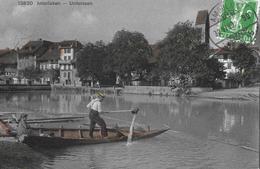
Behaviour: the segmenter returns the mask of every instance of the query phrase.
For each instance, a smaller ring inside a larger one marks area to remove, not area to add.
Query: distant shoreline
[[[254,101],[258,101],[259,99],[259,93],[260,87],[258,86],[256,87],[247,87],[231,89],[228,89],[214,90],[210,92],[205,92],[199,93],[193,96],[196,97],[213,99],[232,100],[243,100]]]
[[[0,92],[18,91],[27,91],[42,90],[51,90],[51,85],[33,85],[19,84],[5,85],[1,84],[0,87]]]
[[[98,88],[84,86],[80,86],[46,85],[15,85],[0,85],[0,92],[13,92],[42,90],[49,91],[71,91],[81,93],[88,93],[93,94],[98,91],[102,91],[108,95],[112,94],[117,95],[127,94],[146,95],[169,96],[174,96],[174,92],[172,92],[170,87],[160,86],[126,86],[123,88],[104,87]],[[259,101],[260,86],[256,86],[254,87],[248,87],[229,89],[223,89],[213,90],[210,88],[205,88],[195,87],[190,90],[192,94],[187,96],[182,96],[185,97],[210,99],[225,100]]]
[[[259,100],[259,86],[255,86],[257,87],[249,87],[230,89],[223,89],[213,90],[209,88],[199,88],[201,87],[192,88],[191,93],[192,91],[192,95],[186,96],[183,97],[204,98],[208,99],[229,100],[240,100],[255,101]],[[52,86],[52,90],[65,90],[81,92],[85,93],[93,93],[96,91],[100,90],[106,93],[107,94],[128,94],[149,95],[170,96],[174,96],[174,94],[169,87],[151,86],[126,86],[123,88],[116,88],[116,92],[112,87],[105,88],[107,87],[101,88],[92,88],[84,86],[80,86],[76,87],[72,86]]]

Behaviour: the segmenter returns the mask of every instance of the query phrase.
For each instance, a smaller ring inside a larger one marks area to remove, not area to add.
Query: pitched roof
[[[4,50],[0,50],[0,64],[16,64],[17,62],[17,52],[14,50],[6,49]]]
[[[200,10],[197,15],[197,16],[196,20],[195,25],[206,24],[208,17],[208,11],[206,10]]]
[[[37,60],[41,61],[56,60],[60,59],[59,58],[60,54],[59,48],[57,43],[52,45],[51,45],[47,51]]]
[[[0,49],[0,56],[5,54],[9,52],[11,50],[8,48],[4,49]]]
[[[82,48],[83,46],[79,41],[75,40],[66,40],[64,41],[63,41],[59,43],[61,48],[72,48],[70,47],[77,48]]]
[[[19,50],[19,55],[23,55],[24,56],[29,55],[33,55],[40,56],[44,54],[46,52],[50,45],[52,45],[52,42],[43,40],[39,39],[41,40],[34,41],[30,41],[21,48],[21,50]]]

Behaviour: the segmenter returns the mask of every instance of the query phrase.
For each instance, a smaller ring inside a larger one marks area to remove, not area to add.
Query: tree
[[[39,79],[43,76],[43,72],[38,68],[36,68],[32,66],[30,67],[28,67],[23,70],[22,70],[19,72],[23,75],[22,76],[30,80],[41,80]]]
[[[107,55],[107,48],[103,41],[97,41],[95,44],[91,43],[86,44],[84,48],[78,53],[76,61],[76,65],[78,70],[78,74],[79,76],[83,81],[88,79],[90,78],[93,80],[98,80],[102,79],[103,73],[104,73],[103,68],[103,64],[104,60]]]
[[[193,54],[195,49],[200,43],[200,37],[199,30],[192,27],[192,23],[188,21],[187,22],[181,23],[176,24],[173,29],[168,32],[166,37],[158,44],[160,50],[159,54],[160,56],[159,67],[163,70],[165,71],[170,70],[170,72],[177,73],[190,73],[191,64],[190,63],[193,59]]]
[[[58,80],[59,80],[60,72],[60,70],[58,69],[52,69],[48,70],[42,71],[43,76],[45,77],[49,77],[51,82],[53,83]]]
[[[241,76],[242,80],[242,86],[249,82],[250,75],[252,74],[253,69],[251,69],[255,66],[256,62],[256,59],[253,54],[253,50],[246,46],[247,45],[241,44],[236,48],[234,49],[232,54],[231,56],[232,62],[233,60],[233,65],[239,69],[239,72]]]
[[[207,45],[203,44],[199,45],[198,45],[194,51],[194,55],[193,56],[190,63],[191,73],[191,77],[196,81],[196,85],[199,86],[206,87],[210,86],[214,88],[216,79],[223,79],[225,76],[224,67],[222,63],[221,63],[215,58],[214,57],[210,58],[209,57],[211,53]]]
[[[187,75],[191,77],[196,81],[198,86],[212,86],[216,78],[224,78],[223,66],[217,60],[213,58],[209,58],[210,52],[209,48],[207,44],[202,44],[200,40],[201,38],[200,30],[192,26],[192,24],[189,20],[185,22],[176,24],[173,29],[168,32],[166,37],[158,44],[160,50],[159,54],[160,56],[159,63],[159,67],[162,72],[168,72],[174,76],[183,75]]]
[[[146,69],[148,68],[148,60],[152,55],[152,51],[150,46],[148,42],[145,38],[144,35],[138,32],[132,32],[124,30],[123,30],[116,32],[112,41],[108,46],[109,50],[109,56],[106,61],[106,70],[108,71],[112,71],[120,75],[123,79],[128,80],[130,80],[131,76],[131,73],[135,72],[136,74],[140,75],[141,80],[142,79]]]
[[[254,57],[252,49],[251,49],[245,45],[244,44],[240,44],[235,50],[234,48],[233,55],[232,54],[231,58],[235,67],[237,67],[241,72],[244,68],[244,71],[248,71],[250,69],[254,66],[255,66],[256,60],[256,58]]]
[[[230,79],[235,82],[239,84],[243,81],[243,79],[242,75],[238,72],[236,73],[231,73],[227,74],[228,79]]]

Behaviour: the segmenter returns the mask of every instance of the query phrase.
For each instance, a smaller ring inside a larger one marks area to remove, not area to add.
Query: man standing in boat
[[[101,134],[102,138],[103,138],[108,136],[107,131],[106,125],[105,121],[101,118],[99,114],[102,113],[101,102],[104,100],[105,96],[103,93],[99,92],[97,94],[97,98],[93,99],[87,106],[87,108],[90,108],[89,118],[90,120],[90,128],[89,135],[92,139],[93,138],[93,134],[96,123],[101,127]]]

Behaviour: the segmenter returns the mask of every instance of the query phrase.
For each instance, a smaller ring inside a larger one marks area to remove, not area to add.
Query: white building
[[[60,83],[64,85],[72,85],[76,86],[77,85],[81,85],[80,79],[81,78],[77,77],[77,71],[75,63],[76,59],[76,53],[82,48],[82,44],[80,42],[73,40],[75,41],[62,41],[60,44],[59,49],[60,57],[58,63],[59,63],[60,71]]]
[[[228,79],[228,75],[231,73],[236,73],[240,71],[234,66],[232,61],[229,55],[220,55],[218,56],[218,60],[221,64],[222,62],[224,67],[224,71],[226,74],[225,79]]]

